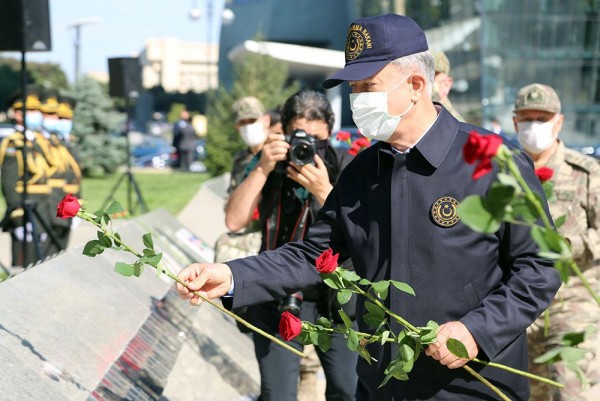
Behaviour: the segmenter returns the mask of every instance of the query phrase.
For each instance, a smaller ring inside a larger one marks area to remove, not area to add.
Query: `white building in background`
[[[194,42],[185,42],[175,38],[156,38],[146,40],[144,49],[140,55],[140,63],[142,67],[142,80],[144,88],[150,88],[161,85],[166,92],[179,92],[184,93],[190,91],[201,92],[218,87],[218,45]]]

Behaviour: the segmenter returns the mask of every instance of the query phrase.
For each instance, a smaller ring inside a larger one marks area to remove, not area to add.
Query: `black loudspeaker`
[[[140,92],[142,88],[141,79],[141,70],[138,58],[112,58],[107,60],[109,61],[109,77],[110,81],[109,88],[109,96],[126,98],[131,97],[136,97]]]
[[[49,4],[48,0],[11,0],[2,2],[0,13],[0,51],[51,51],[51,40],[49,14]]]

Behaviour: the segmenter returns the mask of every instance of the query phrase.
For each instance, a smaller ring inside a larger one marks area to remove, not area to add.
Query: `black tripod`
[[[46,256],[41,244],[41,236],[37,228],[37,225],[33,217],[37,219],[42,226],[49,239],[56,247],[59,243],[50,226],[39,212],[34,201],[30,200],[28,196],[28,181],[30,178],[30,173],[27,167],[27,161],[28,143],[26,115],[27,114],[26,71],[26,50],[21,50],[21,90],[23,137],[23,147],[20,149],[24,163],[22,180],[23,186],[21,205],[23,211],[22,236],[22,251],[24,261],[27,256],[30,244],[30,239],[34,247],[37,260],[42,260]]]
[[[127,158],[126,171],[121,176],[115,184],[104,202],[104,210],[108,206],[110,201],[115,200],[114,196],[123,181],[127,179],[127,211],[131,214],[135,214],[137,207],[135,209],[132,200],[132,190],[134,191],[137,199],[137,204],[141,209],[143,213],[148,212],[148,208],[145,202],[138,184],[131,170],[131,155],[130,146],[129,129],[131,122],[131,110],[130,101],[131,93],[126,98],[126,110],[127,116],[124,133],[126,140],[126,154]]]

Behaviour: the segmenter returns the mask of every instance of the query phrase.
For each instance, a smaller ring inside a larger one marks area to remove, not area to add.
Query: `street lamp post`
[[[81,27],[85,25],[97,24],[103,21],[100,17],[92,17],[80,19],[70,24],[68,28],[75,30],[75,68],[74,73],[75,81],[76,83],[78,79],[80,74],[80,59]]]
[[[212,41],[213,19],[213,8],[214,10],[213,0],[206,0],[206,25],[207,29],[206,52],[206,67],[207,75],[206,73],[207,82],[206,86],[207,94],[211,89],[212,85],[211,83],[213,75],[212,70]],[[192,4],[192,8],[189,13],[189,17],[193,20],[197,20],[201,18],[203,14],[200,8],[198,8],[196,0],[194,0]]]

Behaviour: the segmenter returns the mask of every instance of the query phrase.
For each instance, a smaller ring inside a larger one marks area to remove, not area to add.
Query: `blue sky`
[[[108,71],[108,58],[137,56],[142,49],[146,38],[175,37],[185,41],[206,42],[209,30],[206,15],[207,1],[213,3],[213,28],[210,40],[218,41],[219,23],[224,0],[53,0],[49,0],[52,47],[51,52],[28,52],[25,58],[29,61],[52,62],[60,64],[72,83],[75,67],[75,31],[67,28],[75,22],[92,17],[103,19],[101,23],[83,26],[81,30],[80,67],[82,75],[90,71]],[[204,13],[198,20],[189,19],[189,12],[195,6]],[[5,52],[0,55],[20,58],[20,53]]]

